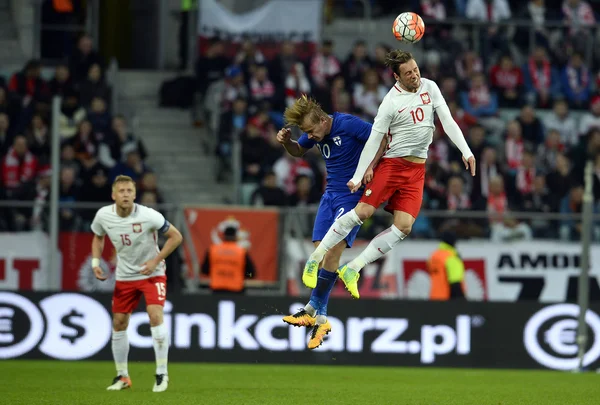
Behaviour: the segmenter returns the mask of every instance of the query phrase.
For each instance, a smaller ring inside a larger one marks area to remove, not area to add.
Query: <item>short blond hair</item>
[[[122,175],[118,175],[113,182],[112,186],[113,190],[119,183],[122,183],[131,182],[134,186],[135,189],[135,182],[130,176]]]
[[[327,115],[317,101],[305,95],[303,95],[296,100],[292,106],[286,108],[284,114],[285,121],[289,125],[294,125],[300,127],[307,116],[314,122]]]

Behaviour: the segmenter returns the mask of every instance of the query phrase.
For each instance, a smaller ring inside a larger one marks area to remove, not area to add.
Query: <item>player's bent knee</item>
[[[406,226],[398,227],[398,228],[403,234],[407,236],[411,233],[412,229],[412,225],[408,225]]]
[[[147,312],[148,312],[150,324],[152,327],[157,326],[163,323],[163,314],[162,307],[160,306],[156,306],[152,305],[154,306],[149,306]],[[158,307],[159,308],[154,308],[154,307]]]
[[[113,330],[117,332],[124,331],[127,329],[128,325],[128,317],[123,318],[121,317],[117,317],[113,318]]]
[[[355,207],[355,209],[354,210],[361,221],[363,221],[369,218],[373,215],[376,210],[376,208],[368,204],[360,203]]]

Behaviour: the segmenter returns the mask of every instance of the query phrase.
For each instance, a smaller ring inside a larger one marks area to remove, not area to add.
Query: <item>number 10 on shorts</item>
[[[162,301],[166,299],[166,286],[164,282],[156,282],[155,285],[157,289],[158,297],[159,300]]]

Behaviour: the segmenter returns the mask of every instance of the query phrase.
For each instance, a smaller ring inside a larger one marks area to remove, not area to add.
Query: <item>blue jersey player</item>
[[[291,130],[284,128],[278,132],[277,139],[291,156],[300,157],[314,146],[318,147],[326,163],[327,175],[327,184],[325,192],[321,199],[315,221],[312,238],[314,245],[318,246],[323,237],[337,218],[355,207],[361,197],[361,193],[351,193],[346,184],[355,171],[362,151],[371,131],[371,125],[354,116],[341,113],[328,114],[323,111],[319,104],[310,98],[303,96],[286,109],[284,115],[287,124],[299,127],[304,133],[297,141],[291,140]],[[321,345],[325,336],[331,331],[331,325],[326,319],[328,299],[337,278],[337,271],[342,253],[346,247],[351,247],[359,229],[358,225],[337,245],[328,251],[321,262],[318,272],[304,272],[302,279],[306,286],[313,289],[309,303],[297,313],[284,317],[285,322],[291,325],[313,327],[307,348],[314,349]],[[370,169],[365,177],[373,176]]]

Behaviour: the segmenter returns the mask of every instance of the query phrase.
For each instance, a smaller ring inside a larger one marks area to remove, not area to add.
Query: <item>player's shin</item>
[[[156,374],[159,375],[163,374],[167,374],[168,352],[169,343],[168,340],[168,332],[165,324],[164,323],[150,328],[151,330],[152,340],[156,358]]]
[[[337,219],[330,228],[321,241],[319,245],[310,257],[310,260],[314,260],[318,263],[322,261],[327,251],[329,250],[345,239],[355,226],[362,225],[362,222],[354,210],[352,210]]]
[[[118,376],[127,377],[128,375],[128,359],[129,345],[128,338],[126,330],[120,331],[114,331],[113,329],[112,334],[111,344],[113,356]]]
[[[324,269],[320,269],[318,275],[317,286],[313,289],[309,303],[310,306],[316,309],[316,324],[322,324],[326,322],[328,299],[337,279],[337,273],[328,271]]]
[[[392,250],[394,246],[404,239],[408,236],[402,232],[393,224],[391,227],[383,231],[375,237],[361,253],[346,266],[356,271],[360,271],[364,266],[377,260]]]

